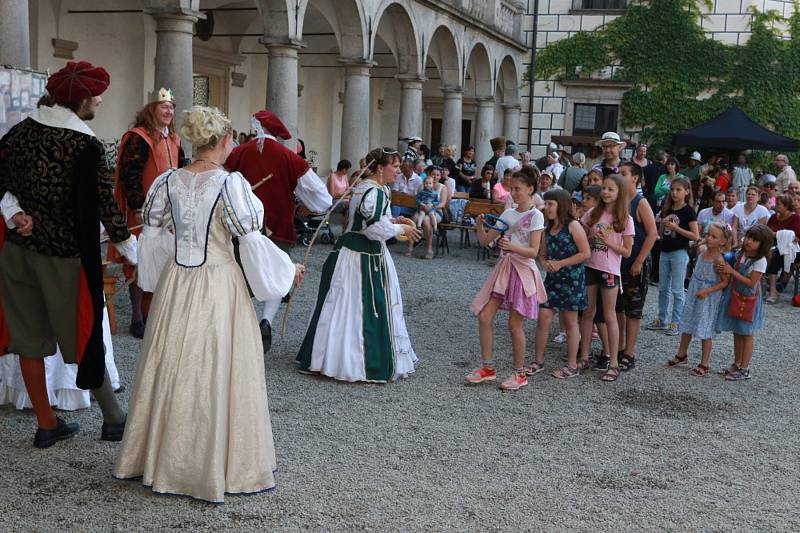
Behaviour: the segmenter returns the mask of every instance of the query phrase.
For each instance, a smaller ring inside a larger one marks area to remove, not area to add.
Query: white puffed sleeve
[[[269,239],[260,232],[264,213],[262,204],[252,191],[249,184],[241,174],[232,172],[223,186],[222,196],[224,209],[223,222],[232,235],[239,238],[239,251],[241,263],[245,276],[255,297],[263,301],[282,297],[290,291],[295,275],[295,266],[287,254],[281,250]]]
[[[385,241],[391,238],[399,236],[404,233],[404,226],[400,224],[394,224],[388,210],[384,215],[384,209],[387,193],[383,188],[375,187],[366,192],[359,207],[360,213],[364,217],[366,226],[363,234],[371,240]]]
[[[142,231],[138,240],[138,259],[137,284],[144,292],[154,292],[162,271],[170,259],[174,258],[175,250],[174,236],[168,230],[172,223],[171,206],[168,191],[168,179],[172,171],[157,178],[149,190],[142,211],[143,224]]]
[[[323,180],[310,168],[304,175],[300,177],[294,191],[296,198],[306,207],[313,212],[320,213],[327,211],[331,207],[333,200]]]

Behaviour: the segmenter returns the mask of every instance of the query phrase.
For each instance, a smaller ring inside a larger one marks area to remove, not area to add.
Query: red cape
[[[227,159],[225,166],[228,170],[240,172],[252,184],[256,184],[271,173],[273,177],[260,185],[254,192],[264,205],[265,215],[263,224],[271,230],[271,239],[292,244],[296,242],[296,234],[294,224],[294,217],[296,201],[294,194],[299,178],[309,170],[309,166],[305,160],[275,140],[268,138],[264,140],[263,151],[258,150],[257,140],[253,140],[235,148]]]

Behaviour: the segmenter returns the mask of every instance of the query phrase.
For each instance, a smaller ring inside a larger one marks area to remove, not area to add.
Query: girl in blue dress
[[[720,371],[728,381],[750,380],[749,364],[753,353],[754,336],[763,326],[763,302],[761,287],[761,278],[766,271],[770,252],[774,242],[774,234],[766,225],[756,224],[746,232],[742,249],[733,257],[733,264],[726,262],[716,265],[717,272],[731,276],[732,281],[725,291],[718,313],[717,331],[732,331],[734,336],[734,363],[729,367]],[[733,290],[744,296],[755,296],[755,310],[752,322],[731,316],[727,311],[733,295]]]
[[[544,282],[548,298],[540,307],[535,344],[536,348],[536,359],[526,370],[526,375],[533,375],[544,370],[544,355],[549,335],[550,325],[556,311],[558,311],[567,336],[567,364],[553,373],[554,378],[564,379],[578,376],[580,368],[588,368],[588,359],[579,367],[577,357],[580,341],[580,334],[577,314],[586,308],[587,304],[584,264],[591,254],[587,236],[580,222],[572,218],[571,213],[572,201],[569,193],[562,189],[548,191],[544,196],[544,213],[546,221],[545,237],[537,258],[548,274]]]
[[[716,323],[722,298],[722,291],[728,286],[729,276],[715,272],[715,265],[724,263],[723,253],[730,248],[732,233],[728,225],[713,221],[708,227],[704,245],[699,248],[695,267],[689,284],[687,298],[680,324],[681,340],[677,355],[667,363],[667,367],[673,368],[686,363],[688,359],[688,349],[693,337],[700,339],[702,344],[702,356],[700,364],[691,371],[692,376],[702,377],[708,375],[713,336],[716,332]]]

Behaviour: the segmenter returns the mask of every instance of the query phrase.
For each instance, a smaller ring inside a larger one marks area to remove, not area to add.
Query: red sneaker
[[[467,383],[473,384],[477,384],[486,381],[492,381],[496,380],[496,370],[493,368],[482,366],[466,375],[465,379]]]

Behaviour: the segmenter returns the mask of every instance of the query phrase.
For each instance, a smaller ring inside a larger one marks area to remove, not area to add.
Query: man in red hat
[[[262,110],[255,114],[250,123],[257,133],[257,138],[234,149],[224,164],[228,170],[241,172],[250,183],[257,186],[254,192],[264,205],[264,226],[271,231],[270,238],[286,252],[295,244],[297,238],[294,223],[295,208],[297,199],[313,212],[325,212],[331,207],[332,199],[322,179],[312,170],[304,159],[280,143],[277,139],[290,139],[291,135],[280,119],[269,110]],[[277,300],[264,302],[264,310],[260,324],[265,353],[270,349],[272,336],[272,324],[281,302]],[[270,176],[267,181],[261,181]]]
[[[125,227],[123,216],[114,200],[111,183],[103,177],[104,153],[102,145],[85,122],[93,118],[110,80],[106,71],[87,62],[71,62],[50,77],[46,86],[53,104],[41,106],[34,115],[15,126],[0,140],[0,189],[3,216],[6,222],[6,241],[0,254],[0,274],[4,312],[10,334],[9,351],[18,353],[22,375],[39,425],[33,445],[43,449],[78,432],[78,424],[65,422],[56,416],[50,406],[46,387],[43,357],[55,353],[57,344],[66,363],[78,363],[77,385],[84,389],[91,389],[103,413],[102,440],[121,441],[126,417],[114,397],[105,363],[102,331],[103,291],[99,226],[102,220],[112,242],[132,263],[136,264],[136,240]]]
[[[115,171],[115,197],[126,217],[128,228],[131,233],[138,236],[141,231],[142,220],[141,212],[147,192],[157,177],[169,169],[183,166],[184,155],[174,126],[175,100],[171,90],[162,88],[156,94],[155,98],[136,114],[134,125],[121,139],[118,159]],[[134,337],[140,339],[144,337],[145,323],[153,293],[144,293],[135,282],[128,285],[132,311],[130,334]],[[113,247],[109,247],[108,258],[113,261],[123,263],[123,271],[127,279],[133,278],[135,273],[133,265],[126,264],[120,253]]]

